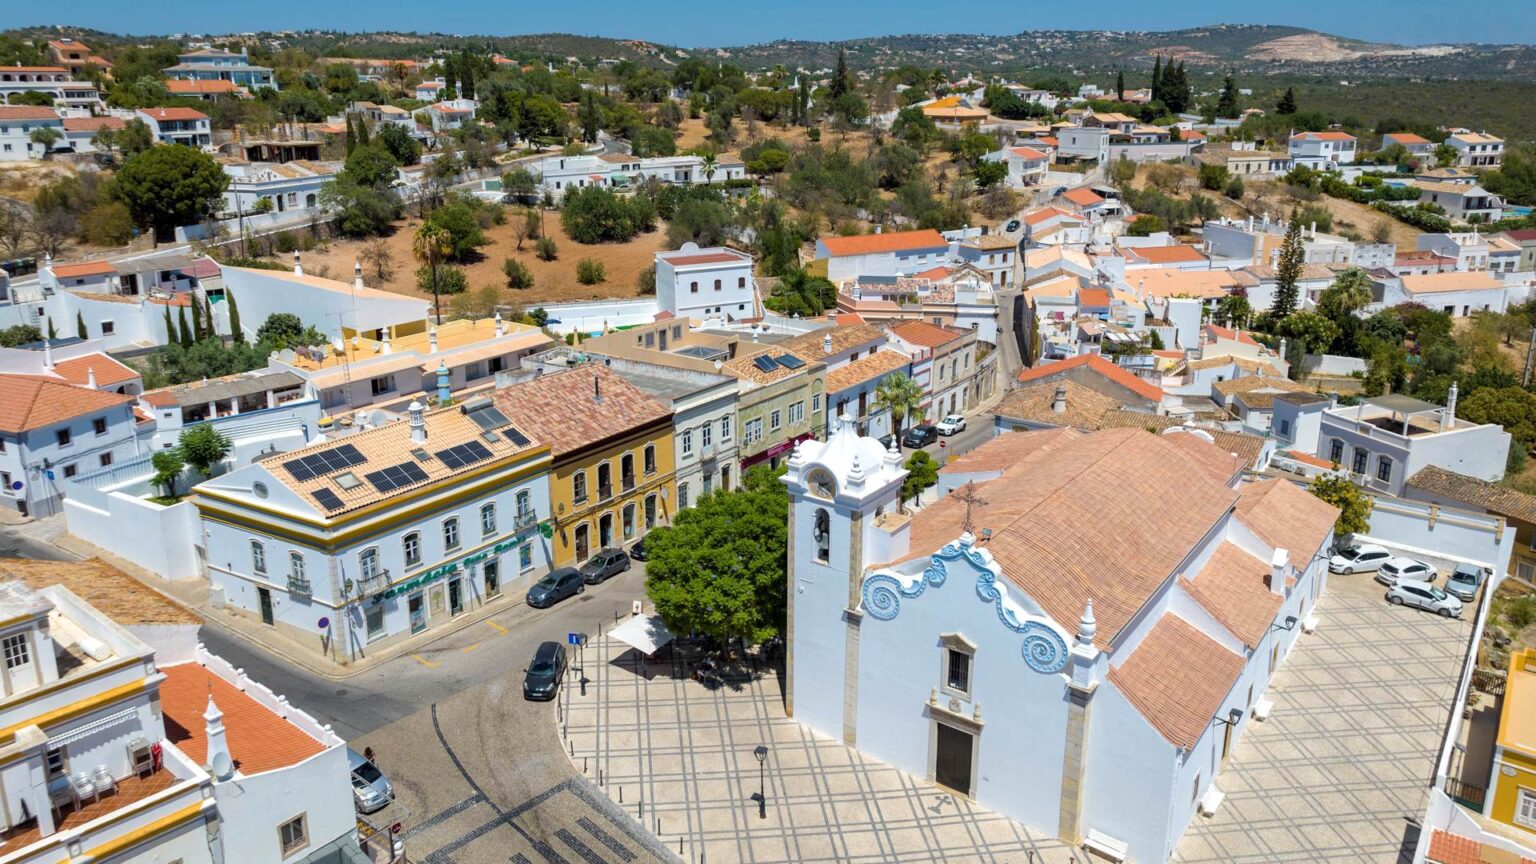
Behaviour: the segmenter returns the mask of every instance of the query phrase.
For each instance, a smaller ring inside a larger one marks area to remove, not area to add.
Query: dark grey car
[[[579,569],[585,583],[593,585],[600,584],[613,576],[628,570],[630,566],[630,557],[623,549],[607,548],[597,552]]]
[[[534,584],[526,593],[526,601],[529,606],[536,608],[546,608],[562,600],[583,592],[585,587],[580,573],[574,568],[566,567],[551,572]]]
[[[553,699],[557,694],[567,667],[567,654],[564,645],[550,640],[539,644],[525,673],[524,689],[525,699],[536,701],[545,701]]]

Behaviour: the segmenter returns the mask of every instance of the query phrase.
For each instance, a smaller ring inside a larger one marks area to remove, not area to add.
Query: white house
[[[57,112],[53,108],[0,104],[0,161],[23,161],[41,159],[45,154],[44,146],[31,140],[32,132],[39,129],[53,129],[59,136],[59,140],[53,145],[54,149],[66,147],[64,125]]]
[[[1021,188],[1039,185],[1045,177],[1049,160],[1048,154],[1032,147],[1018,146],[1003,149],[987,154],[984,158],[988,161],[1005,163],[1008,171],[1005,181],[1010,188]]]
[[[238,53],[210,48],[206,48],[179,55],[177,64],[164,70],[167,78],[178,80],[205,81],[218,80],[229,81],[254,93],[259,88],[265,87],[276,90],[280,88],[271,68],[251,64],[248,55],[243,49]]]
[[[1501,165],[1505,147],[1504,139],[1482,133],[1460,132],[1449,136],[1445,142],[1457,151],[1456,165],[1463,167],[1480,168],[1495,168]]]
[[[656,295],[659,309],[685,319],[722,319],[727,321],[758,317],[756,286],[753,274],[753,258],[746,253],[725,247],[702,248],[691,242],[674,251],[655,253]]]
[[[224,608],[270,627],[340,664],[374,648],[410,638],[468,611],[521,596],[533,578],[549,569],[549,543],[535,530],[550,514],[548,483],[549,447],[529,436],[538,430],[517,428],[486,397],[430,412],[413,402],[408,419],[265,458],[198,485],[196,502],[206,540],[206,574]]]
[[[1292,135],[1289,141],[1289,155],[1295,164],[1317,169],[1324,169],[1345,164],[1352,164],[1356,159],[1357,139],[1347,133],[1335,131],[1303,132]]]
[[[907,320],[888,325],[887,331],[891,338],[891,347],[911,359],[910,377],[924,391],[920,407],[906,422],[911,425],[925,418],[934,422],[949,414],[967,412],[977,404],[981,388],[977,378],[979,367],[976,360],[978,334],[975,329],[947,327],[920,320]]]
[[[835,284],[865,276],[911,276],[945,263],[950,250],[950,243],[934,229],[884,232],[877,228],[874,234],[850,236],[823,236],[817,240],[815,258],[827,260],[827,278]]]
[[[1420,303],[1432,309],[1443,311],[1455,317],[1464,317],[1478,311],[1490,311],[1501,313],[1508,307],[1510,289],[1498,277],[1487,271],[1460,272],[1456,271],[1418,275],[1406,275],[1385,280],[1383,305],[1391,306],[1407,302]]]
[[[663,184],[700,185],[746,178],[745,164],[737,159],[723,158],[709,166],[701,156],[689,155],[658,157],[639,157],[627,154],[600,153],[573,156],[555,155],[540,159],[531,169],[538,178],[541,191],[558,202],[569,189],[596,186],[613,189],[626,189],[641,181],[652,179]]]
[[[0,506],[7,506],[25,515],[46,516],[58,512],[64,480],[126,460],[140,452],[131,395],[21,375],[0,375],[0,438]],[[51,369],[51,359],[44,363]]]
[[[1327,408],[1321,413],[1316,455],[1349,471],[1351,479],[1368,489],[1400,496],[1405,481],[1424,467],[1431,465],[1483,480],[1498,481],[1504,476],[1512,436],[1497,424],[1479,424],[1454,416],[1458,389],[1453,382],[1445,407],[1397,394],[1362,398],[1358,405]]]
[[[419,82],[415,88],[415,99],[429,103],[438,101],[447,84],[441,80],[432,80]]]
[[[67,117],[62,120],[64,139],[60,146],[76,153],[86,154],[98,152],[101,148],[97,146],[97,136],[105,131],[120,132],[126,125],[126,121],[120,117]]]
[[[901,457],[843,423],[828,441],[800,443],[783,478],[789,490],[791,547],[785,696],[787,713],[809,728],[1046,834],[1122,861],[1168,861],[1194,814],[1220,806],[1220,766],[1251,721],[1273,709],[1265,694],[1274,672],[1299,637],[1324,587],[1336,510],[1283,479],[1239,485],[1247,460],[1219,449],[1200,431],[1123,428],[1085,434],[1072,429],[1004,434],[978,449],[997,448],[989,478],[910,515],[900,512]]]
[[[206,150],[212,150],[210,117],[193,108],[140,108],[135,115],[145,122],[154,138],[162,144],[180,144]]]
[[[341,163],[296,160],[285,163],[226,163],[222,167],[231,180],[223,196],[224,213],[249,215],[257,211],[261,199],[266,199],[271,212],[285,212],[293,210],[313,210],[319,207],[319,193],[324,184],[332,180],[342,167]]]
[[[1419,202],[1438,205],[1444,209],[1447,216],[1458,222],[1468,222],[1475,218],[1481,221],[1494,221],[1500,218],[1504,204],[1503,199],[1477,184],[1419,181],[1414,184],[1420,192]]]
[[[88,113],[100,108],[102,104],[98,88],[90,82],[75,80],[67,68],[54,66],[16,66],[0,66],[0,106],[17,96],[26,93],[42,93],[52,99],[54,106],[75,109],[83,113]]]
[[[438,101],[428,106],[426,111],[431,120],[431,125],[434,132],[457,129],[474,120],[478,104],[475,100],[460,98],[458,99]]]

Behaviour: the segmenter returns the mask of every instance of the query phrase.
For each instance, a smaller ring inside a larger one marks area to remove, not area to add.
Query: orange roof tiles
[[[1126,660],[1110,670],[1108,678],[1168,742],[1183,749],[1191,749],[1213,723],[1212,719],[1245,668],[1243,659],[1173,614],[1168,613],[1163,616]]]
[[[120,130],[126,127],[126,123],[123,119],[115,117],[88,117],[86,118],[64,118],[61,123],[66,132],[95,132],[105,129]]]
[[[100,260],[70,264],[55,264],[50,268],[54,276],[58,278],[77,278],[91,276],[100,276],[113,275],[118,272],[110,261]]]
[[[1224,445],[1216,442],[1218,431],[1201,429],[1197,427],[1183,426],[1177,429],[1169,428],[1162,430],[1160,437],[1182,452],[1182,458],[1209,477],[1225,486],[1230,486],[1244,470],[1252,466],[1254,458],[1245,456],[1236,448],[1229,449]],[[1250,438],[1257,436],[1237,436]]]
[[[1164,395],[1162,390],[1097,354],[1083,354],[1069,359],[1039,365],[1021,372],[1018,376],[1017,381],[1024,382],[1044,379],[1080,367],[1085,367],[1151,401],[1161,401]]]
[[[1340,511],[1288,480],[1274,478],[1243,485],[1238,490],[1237,515],[1261,540],[1275,548],[1288,548],[1292,562],[1300,566],[1323,546],[1333,529]]]
[[[550,442],[552,456],[557,459],[608,439],[628,434],[669,418],[672,414],[665,406],[607,367],[595,364],[588,364],[492,391],[490,395],[495,404],[520,428],[536,432],[541,438]]]
[[[1053,207],[1047,206],[1027,212],[1024,217],[1024,221],[1031,225],[1036,225],[1053,218],[1081,222],[1083,218],[1076,214]]]
[[[1271,590],[1266,583],[1270,570],[1270,565],[1230,542],[1221,544],[1192,580],[1187,576],[1180,577],[1180,584],[1194,599],[1250,649],[1255,648],[1268,631],[1283,601],[1282,595]]]
[[[53,371],[73,384],[86,387],[93,373],[97,387],[107,387],[140,379],[140,373],[107,355],[98,352],[55,362]]]
[[[1181,244],[1166,246],[1156,246],[1127,248],[1126,252],[1152,264],[1165,264],[1198,262],[1207,260],[1205,255],[1193,246]]]
[[[163,107],[157,108],[138,109],[140,113],[147,115],[156,120],[185,121],[208,120],[208,115],[194,109],[178,107]]]
[[[1495,859],[1484,857],[1484,845],[1479,841],[1435,829],[1431,836],[1431,842],[1426,858],[1427,864],[1492,864],[1495,860],[1503,864],[1516,864],[1517,857],[1502,850],[1498,850],[1499,857]],[[1536,864],[1536,859],[1520,856],[1517,864]]]
[[[0,375],[0,431],[16,434],[48,426],[83,415],[102,411],[129,403],[132,398],[125,395],[93,390],[29,376]]]
[[[1346,133],[1334,131],[1327,132],[1305,132],[1296,134],[1292,140],[1344,141],[1355,141],[1355,137]]]
[[[1106,307],[1111,305],[1112,299],[1111,293],[1108,289],[1096,288],[1081,288],[1078,292],[1078,306],[1095,307]]]
[[[210,697],[222,713],[227,743],[237,771],[247,776],[295,765],[324,751],[326,746],[204,667],[195,662],[160,668],[167,678],[160,686],[160,706],[166,721],[166,737],[197,764],[206,764],[208,758],[205,713]]]
[[[675,266],[682,266],[725,263],[734,263],[738,264],[749,263],[749,259],[744,259],[744,256],[728,253],[704,253],[699,254],[680,256],[671,256],[663,255],[662,259]]]
[[[1105,199],[1092,190],[1085,187],[1077,187],[1061,194],[1061,198],[1083,207],[1093,206],[1102,203]]]
[[[0,105],[0,120],[43,120],[58,119],[58,113],[53,109],[44,107]]]
[[[220,79],[212,80],[184,80],[174,79],[164,82],[168,92],[174,95],[209,94],[233,94],[239,92],[240,88],[232,82]]]
[[[819,329],[801,334],[778,343],[777,347],[793,353],[805,360],[818,360],[825,356],[839,354],[850,349],[860,350],[867,346],[873,348],[887,341],[887,335],[883,327],[867,324]],[[824,350],[827,337],[831,339],[830,351]]]
[[[832,257],[887,253],[920,249],[946,249],[949,243],[934,229],[917,230],[842,237],[824,237],[821,241]]]
[[[1397,133],[1389,133],[1384,137],[1392,139],[1392,142],[1407,145],[1429,144],[1428,139],[1413,133],[1399,132]]]
[[[858,313],[854,312],[838,312],[835,322],[835,326],[840,327],[847,327],[864,325],[868,322]]]
[[[1033,148],[1027,147],[1014,147],[1009,149],[1010,153],[1021,158],[1031,160],[1043,160],[1048,158],[1047,154]]]
[[[918,320],[905,320],[890,325],[889,331],[904,341],[924,347],[935,348],[964,337],[965,331],[953,329]]]

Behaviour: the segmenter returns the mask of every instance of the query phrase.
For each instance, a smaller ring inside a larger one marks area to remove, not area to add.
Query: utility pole
[[[1522,381],[1522,386],[1529,387],[1532,378],[1533,360],[1536,360],[1536,326],[1533,326],[1529,336],[1529,340]]]

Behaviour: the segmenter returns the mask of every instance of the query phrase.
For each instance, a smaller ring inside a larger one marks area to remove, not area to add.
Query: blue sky
[[[832,40],[910,32],[1013,33],[1029,29],[1174,29],[1223,22],[1290,24],[1362,39],[1417,44],[1437,42],[1536,42],[1536,0],[1484,0],[1473,14],[1459,14],[1443,0],[1284,0],[1280,2],[1236,4],[1229,0],[1181,0],[1177,4],[1150,0],[1099,0],[1095,2],[975,2],[953,5],[925,0],[882,0],[878,3],[817,0],[780,0],[747,4],[725,0],[590,0],[576,4],[517,1],[506,3],[458,2],[423,3],[418,0],[267,0],[252,2],[205,0],[159,0],[147,6],[121,0],[77,0],[63,7],[17,2],[0,19],[0,25],[67,24],[127,33],[222,32],[289,29],[406,30],[498,35],[555,31],[647,39],[687,47],[752,43],[787,38]]]

